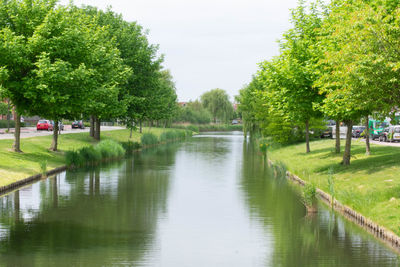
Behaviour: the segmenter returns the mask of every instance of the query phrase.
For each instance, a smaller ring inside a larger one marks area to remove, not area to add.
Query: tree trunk
[[[100,141],[100,122],[101,122],[99,118],[96,115],[95,120],[95,129],[94,138],[99,141]]]
[[[9,134],[10,130],[10,101],[8,98],[7,105],[8,103],[7,116],[7,131]]]
[[[91,115],[90,118],[90,136],[93,137],[94,137],[95,129],[95,119],[93,115]]]
[[[22,152],[20,148],[20,119],[21,117],[19,113],[15,112],[15,119],[14,117],[15,125],[14,140],[13,147],[13,151],[18,152]]]
[[[132,137],[133,128],[131,126],[130,131],[130,138],[129,136],[130,140]]]
[[[369,117],[368,114],[365,118],[365,132],[366,142],[365,140],[366,144],[366,155],[370,155],[370,143],[369,126]]]
[[[142,133],[142,122],[140,119],[139,126],[139,132]]]
[[[336,132],[335,137],[336,141],[335,150],[336,153],[340,153],[340,121],[337,120],[336,123],[335,128],[336,126]]]
[[[50,149],[52,151],[57,151],[58,147],[58,139],[59,125],[59,121],[57,120],[55,122],[54,120],[53,135],[52,143]]]
[[[351,149],[352,134],[352,130],[353,122],[352,121],[348,121],[346,122],[347,126],[346,141],[345,147],[345,151],[343,156],[343,160],[342,164],[346,166],[346,165],[350,165]]]
[[[306,153],[309,153],[310,151],[309,136],[309,120],[306,120],[305,125],[306,134],[305,132],[306,141]]]

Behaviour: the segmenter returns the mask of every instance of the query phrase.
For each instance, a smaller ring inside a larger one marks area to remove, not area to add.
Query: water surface
[[[361,229],[321,206],[318,214],[313,217],[307,216],[296,189],[283,178],[273,176],[272,171],[265,166],[264,161],[250,142],[245,142],[241,133],[213,133],[198,136],[185,143],[167,145],[143,151],[126,160],[100,167],[76,171],[68,171],[57,176],[37,183],[0,198],[0,266],[226,266],[397,266],[398,256]]]

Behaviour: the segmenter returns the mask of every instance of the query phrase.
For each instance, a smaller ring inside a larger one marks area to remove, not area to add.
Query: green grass
[[[370,156],[365,155],[365,143],[362,141],[354,141],[352,147],[351,166],[341,166],[342,154],[334,154],[334,140],[320,140],[311,143],[311,153],[305,153],[305,144],[299,144],[276,148],[269,149],[268,154],[269,158],[273,161],[278,161],[286,167],[290,171],[305,180],[313,183],[319,188],[328,193],[333,190],[336,198],[342,203],[351,207],[377,223],[400,235],[400,148],[394,147],[376,145],[372,145],[372,152]],[[328,181],[334,179],[334,189]],[[342,152],[344,149],[344,141],[342,141]]]
[[[0,186],[4,186],[35,174],[42,173],[40,162],[47,162],[47,170],[62,166],[66,164],[65,153],[69,151],[77,150],[98,143],[90,137],[88,133],[76,133],[74,134],[63,134],[59,136],[59,152],[52,152],[47,149],[51,146],[52,136],[44,136],[21,139],[21,148],[24,153],[16,153],[9,150],[12,146],[13,140],[0,140]],[[105,131],[101,133],[101,140],[113,140],[120,143],[127,142],[140,142],[141,134],[137,132],[133,132],[132,138],[129,138],[130,130],[123,130]],[[165,131],[169,131],[169,129],[153,128],[144,128],[142,133],[152,133],[158,137]]]

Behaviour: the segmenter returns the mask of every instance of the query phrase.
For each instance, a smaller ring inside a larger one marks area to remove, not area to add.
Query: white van
[[[392,142],[395,141],[400,141],[400,125],[392,125],[394,126],[389,126],[388,135],[387,133],[388,139],[388,141]]]

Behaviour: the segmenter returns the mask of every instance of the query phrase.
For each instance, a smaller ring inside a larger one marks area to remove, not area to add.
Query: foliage
[[[205,93],[201,96],[201,100],[203,107],[207,109],[211,113],[213,117],[214,123],[216,123],[218,118],[222,122],[226,122],[232,119],[233,112],[233,108],[232,104],[229,100],[229,97],[225,91],[217,88],[209,91]]]
[[[314,203],[315,205],[316,197],[316,186],[312,183],[307,183],[304,185],[303,192],[303,198],[305,205],[309,206],[309,207],[313,206]]]
[[[45,161],[41,161],[39,164],[40,169],[42,176],[46,176],[47,174],[47,160],[43,160]]]
[[[328,191],[331,196],[331,205],[332,209],[334,207],[335,195],[335,185],[333,173],[333,169],[331,167],[328,172],[329,176],[328,177]]]
[[[95,150],[97,150],[101,155],[102,159],[108,159],[121,157],[125,154],[125,150],[122,146],[122,145],[112,140],[104,140],[99,143],[95,146]]]
[[[83,147],[78,150],[77,152],[80,153],[80,154],[85,161],[86,162],[90,164],[93,163],[100,161],[102,159],[102,155],[100,150],[92,146],[86,146],[88,147]]]
[[[130,141],[126,142],[121,142],[121,144],[125,150],[127,155],[131,155],[134,151],[139,149],[141,148],[141,144],[139,142],[135,142]]]
[[[194,124],[207,124],[211,122],[212,120],[212,116],[210,112],[205,108],[203,107],[202,103],[197,100],[195,101],[191,101],[187,103],[185,107],[179,107],[177,113],[176,117],[174,119],[175,122],[186,122]]]
[[[3,102],[0,102],[0,115],[7,115],[9,111],[8,106],[8,104]]]
[[[158,137],[155,135],[151,133],[144,133],[141,138],[141,144],[144,146],[153,145],[158,143],[159,141]]]
[[[7,128],[8,126],[8,121],[6,120],[0,120],[0,128]],[[14,120],[10,120],[10,128],[14,128],[15,126],[15,122]],[[24,127],[25,125],[25,123],[21,123],[21,127]]]
[[[73,167],[83,166],[85,163],[86,162],[82,155],[77,151],[73,150],[71,151],[66,151],[65,153],[65,157],[66,165],[69,166],[75,166]]]

